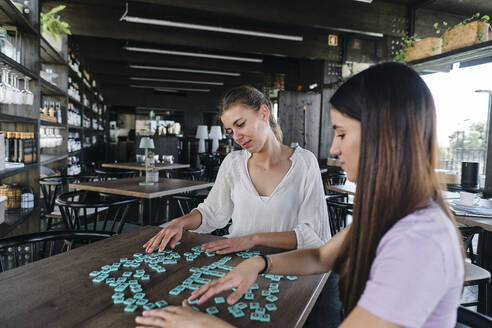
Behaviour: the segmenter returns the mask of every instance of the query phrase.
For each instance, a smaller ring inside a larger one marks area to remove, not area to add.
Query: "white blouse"
[[[202,223],[195,232],[208,233],[225,226],[232,217],[232,222],[227,237],[238,237],[251,234],[265,232],[278,232],[295,231],[297,239],[297,248],[310,248],[319,247],[331,238],[326,204],[320,171],[316,158],[310,151],[297,147],[290,158],[292,163],[290,168],[279,184],[269,197],[260,196],[254,186],[248,172],[247,162],[251,154],[245,150],[234,151],[227,155],[220,167],[215,183],[207,198],[196,209],[202,214]]]

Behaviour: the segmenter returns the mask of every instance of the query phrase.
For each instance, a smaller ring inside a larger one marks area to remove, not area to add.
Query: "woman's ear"
[[[270,110],[269,110],[267,105],[263,104],[262,104],[259,109],[260,114],[262,119],[267,122],[269,119],[270,114]]]

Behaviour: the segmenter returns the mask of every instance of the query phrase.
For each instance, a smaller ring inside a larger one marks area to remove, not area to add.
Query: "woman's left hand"
[[[208,314],[197,311],[188,306],[168,306],[161,309],[159,309],[144,311],[141,316],[136,316],[135,321],[138,327],[164,327],[168,328],[177,327],[181,328],[194,327],[202,327],[206,328],[213,327],[233,327],[220,319]]]
[[[249,249],[255,246],[255,244],[253,241],[253,235],[246,236],[233,238],[229,238],[206,243],[202,245],[201,249],[210,252],[215,252],[218,254],[225,254],[234,252],[238,252],[244,250]]]

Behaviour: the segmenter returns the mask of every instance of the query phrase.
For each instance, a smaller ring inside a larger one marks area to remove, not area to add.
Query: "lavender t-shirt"
[[[406,327],[455,327],[457,311],[460,301],[464,276],[464,261],[461,254],[460,245],[456,229],[450,220],[435,202],[429,202],[429,206],[413,213],[401,219],[385,234],[379,243],[374,261],[371,267],[369,278],[358,305],[375,315],[387,321]]]

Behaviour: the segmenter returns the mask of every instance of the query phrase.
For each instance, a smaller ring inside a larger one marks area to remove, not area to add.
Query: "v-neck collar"
[[[252,154],[245,150],[246,154],[244,162],[244,168],[246,172],[250,186],[258,198],[263,202],[268,202],[276,193],[279,188],[284,182],[287,179],[295,164],[295,163],[294,159],[299,148],[300,147],[296,147],[293,152],[289,159],[291,162],[290,168],[282,178],[280,182],[277,185],[269,196],[261,196],[254,185],[250,176],[248,168],[247,163]]]

